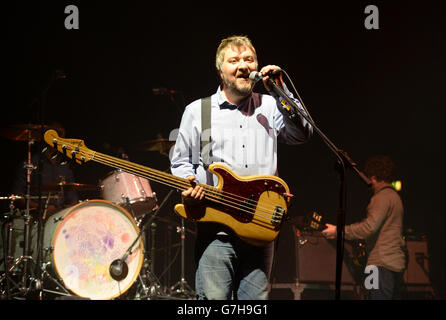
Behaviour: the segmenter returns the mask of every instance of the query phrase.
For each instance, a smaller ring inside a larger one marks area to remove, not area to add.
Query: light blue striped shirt
[[[275,93],[270,95],[266,94],[253,93],[238,106],[234,105],[227,101],[219,86],[216,93],[211,96],[211,162],[224,164],[240,176],[259,175],[277,175],[277,142],[296,145],[306,142],[312,135],[312,126],[299,114],[297,123],[292,122],[287,115]],[[204,169],[201,151],[201,98],[188,105],[185,109],[181,122],[175,146],[171,155],[171,173],[180,177],[195,176],[198,182],[216,186],[217,178]],[[302,106],[292,95],[284,84],[284,90],[298,105],[302,111]]]

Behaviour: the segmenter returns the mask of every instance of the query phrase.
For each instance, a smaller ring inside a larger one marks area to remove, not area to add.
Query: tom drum
[[[111,172],[102,180],[100,185],[102,198],[125,208],[136,217],[138,217],[150,211],[155,207],[156,201],[156,196],[150,186],[149,180],[131,174],[120,170],[115,170]]]

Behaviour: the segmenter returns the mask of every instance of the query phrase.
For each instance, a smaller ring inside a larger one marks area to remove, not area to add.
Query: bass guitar
[[[216,187],[203,184],[199,184],[204,188],[205,194],[202,206],[191,206],[183,204],[177,204],[174,208],[175,212],[185,219],[197,222],[211,222],[223,224],[231,229],[244,241],[252,245],[261,246],[273,241],[277,236],[284,221],[285,221],[292,196],[286,183],[278,177],[270,175],[256,175],[243,177],[238,175],[222,164],[211,164],[208,169],[218,177],[218,183]],[[88,161],[94,161],[165,185],[183,191],[198,183],[138,164],[91,150],[87,148],[83,140],[60,138],[55,130],[49,130],[45,132],[44,139],[46,143],[77,163],[82,164]]]

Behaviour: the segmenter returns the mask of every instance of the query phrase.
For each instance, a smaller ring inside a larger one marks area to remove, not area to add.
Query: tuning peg
[[[65,145],[62,146],[62,151],[65,157],[66,155],[67,157],[67,146]]]
[[[69,164],[70,162],[70,167],[74,168],[77,165],[76,160],[76,153],[78,153],[74,150],[73,150],[69,153],[71,154]]]
[[[59,154],[57,150],[56,150],[49,155],[49,159],[52,160],[56,159]],[[44,147],[41,152],[42,154],[46,154],[48,151],[52,151],[51,150],[47,148],[49,147]]]
[[[66,165],[68,163],[67,158],[68,158],[67,155],[66,149],[67,149],[66,145],[63,145],[62,148],[63,157],[63,161],[60,162],[60,165]]]

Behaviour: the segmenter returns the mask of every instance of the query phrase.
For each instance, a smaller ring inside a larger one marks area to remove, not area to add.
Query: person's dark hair
[[[369,178],[375,175],[376,180],[379,181],[391,182],[395,180],[396,176],[396,166],[393,160],[389,157],[385,155],[375,155],[368,159],[365,165],[364,171]]]

